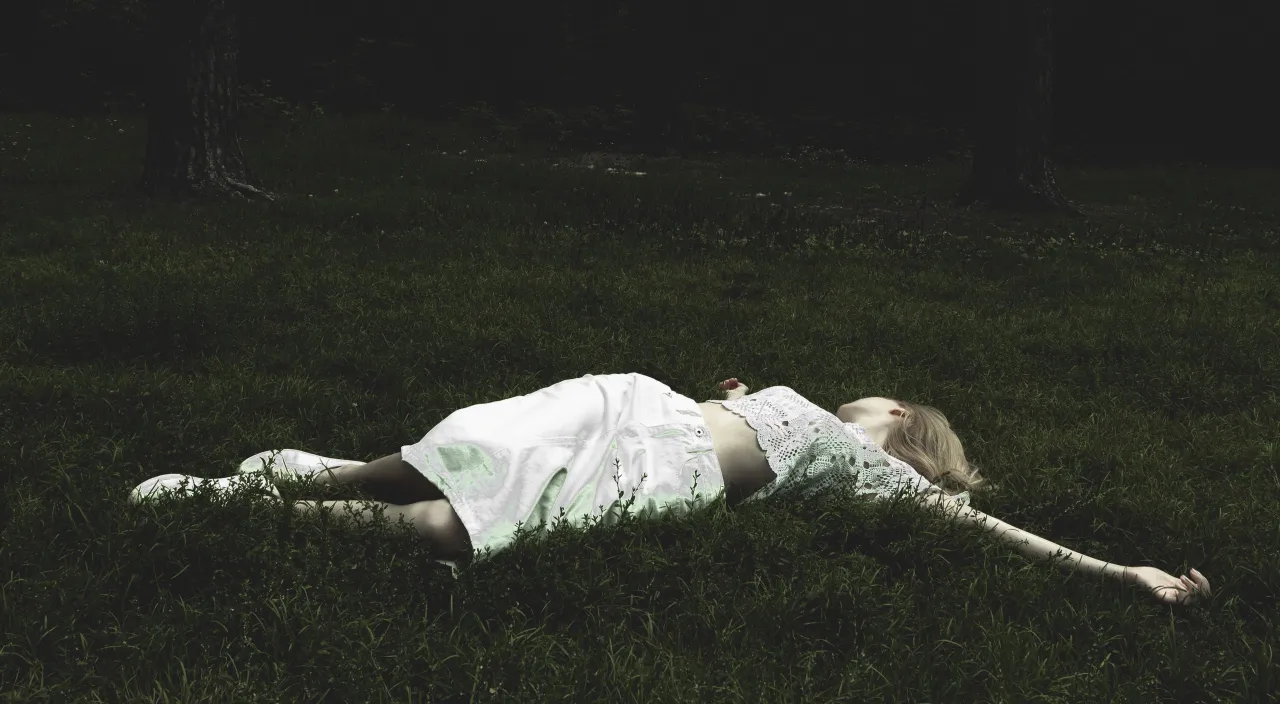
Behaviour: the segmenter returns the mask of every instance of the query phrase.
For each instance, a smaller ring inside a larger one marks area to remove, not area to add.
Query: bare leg
[[[344,465],[319,472],[311,478],[314,483],[325,485],[352,485],[377,499],[388,503],[404,505],[425,501],[445,500],[444,494],[415,468],[402,460],[400,452],[366,463]]]
[[[323,511],[332,512],[338,516],[351,514],[357,523],[370,524],[378,520],[377,513],[381,510],[390,524],[396,525],[401,517],[414,528],[419,536],[428,542],[433,555],[445,559],[457,559],[468,555],[472,550],[469,535],[447,500],[423,501],[401,506],[375,501],[314,501],[298,500],[293,503],[293,511],[300,515],[308,515]]]

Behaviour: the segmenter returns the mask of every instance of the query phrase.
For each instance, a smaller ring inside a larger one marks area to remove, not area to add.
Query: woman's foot
[[[180,474],[164,474],[147,480],[136,487],[129,495],[129,503],[136,505],[144,501],[150,501],[160,498],[188,498],[200,484],[211,483],[214,491],[229,494],[242,486],[249,485],[280,499],[280,493],[271,483],[253,475],[238,475],[220,478],[204,478]]]
[[[244,460],[237,470],[241,475],[266,473],[273,481],[280,478],[295,479],[311,479],[318,473],[348,465],[361,465],[365,463],[359,461],[330,458],[294,449],[283,449],[260,452]]]

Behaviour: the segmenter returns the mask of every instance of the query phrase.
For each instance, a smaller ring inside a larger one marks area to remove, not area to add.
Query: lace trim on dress
[[[743,418],[755,432],[776,478],[746,500],[752,501],[775,495],[812,496],[839,485],[851,485],[856,493],[888,498],[901,490],[923,493],[932,492],[944,493],[908,464],[884,452],[858,424],[841,422],[837,417],[812,403],[788,387],[774,386],[737,399],[710,401],[721,405]],[[953,496],[961,505],[969,505],[969,492]]]

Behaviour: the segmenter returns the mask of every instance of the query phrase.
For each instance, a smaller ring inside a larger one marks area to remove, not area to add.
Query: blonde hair
[[[978,469],[966,460],[961,441],[951,428],[947,419],[938,409],[926,405],[901,402],[906,411],[902,422],[893,425],[881,447],[885,452],[908,464],[924,477],[951,496],[968,490],[972,496],[990,488]]]

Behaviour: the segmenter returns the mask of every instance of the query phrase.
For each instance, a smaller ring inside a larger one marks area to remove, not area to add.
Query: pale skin
[[[950,497],[938,493],[920,497],[922,505],[940,508],[943,515],[957,522],[978,525],[1031,560],[1051,560],[1064,569],[1077,571],[1144,587],[1160,602],[1174,604],[1188,604],[1198,597],[1208,596],[1211,592],[1210,582],[1194,568],[1186,575],[1176,577],[1153,567],[1133,567],[1108,563],[1069,549],[972,508],[962,506]],[[867,397],[840,406],[835,413],[840,420],[862,426],[875,443],[882,444],[892,428],[902,423],[908,411],[900,401],[884,397]],[[735,379],[721,383],[727,398],[740,398],[749,391]]]
[[[901,423],[906,413],[906,407],[897,400],[881,397],[867,397],[841,406],[836,412],[836,416],[844,422],[855,423],[864,428],[873,441],[879,445],[883,444],[891,429]]]
[[[393,524],[403,517],[442,559],[457,559],[470,553],[472,548],[468,534],[444,495],[417,470],[395,453],[370,462],[344,465],[313,476],[314,483],[361,486],[379,501],[296,501],[293,506],[298,513],[307,513],[322,509],[354,513],[358,521],[375,521],[377,509],[382,509]],[[972,508],[962,506],[948,496],[934,493],[920,497],[922,506],[939,508],[942,515],[955,521],[980,526],[1030,560],[1050,560],[1064,569],[1077,571],[1144,587],[1160,602],[1185,605],[1212,592],[1209,581],[1193,567],[1188,575],[1176,577],[1153,567],[1129,567],[1105,562],[1064,547]],[[841,421],[860,424],[877,444],[881,444],[891,429],[905,418],[908,411],[900,401],[883,397],[867,397],[841,406],[835,414]],[[721,384],[727,399],[739,398],[749,391],[733,378]]]
[[[414,467],[403,461],[400,452],[365,463],[341,465],[316,474],[311,479],[316,484],[357,486],[378,500],[294,501],[293,509],[302,515],[324,509],[340,513],[351,512],[359,523],[376,521],[376,512],[381,509],[390,523],[395,524],[403,517],[442,559],[453,560],[471,553],[472,546],[465,528],[442,493]]]

